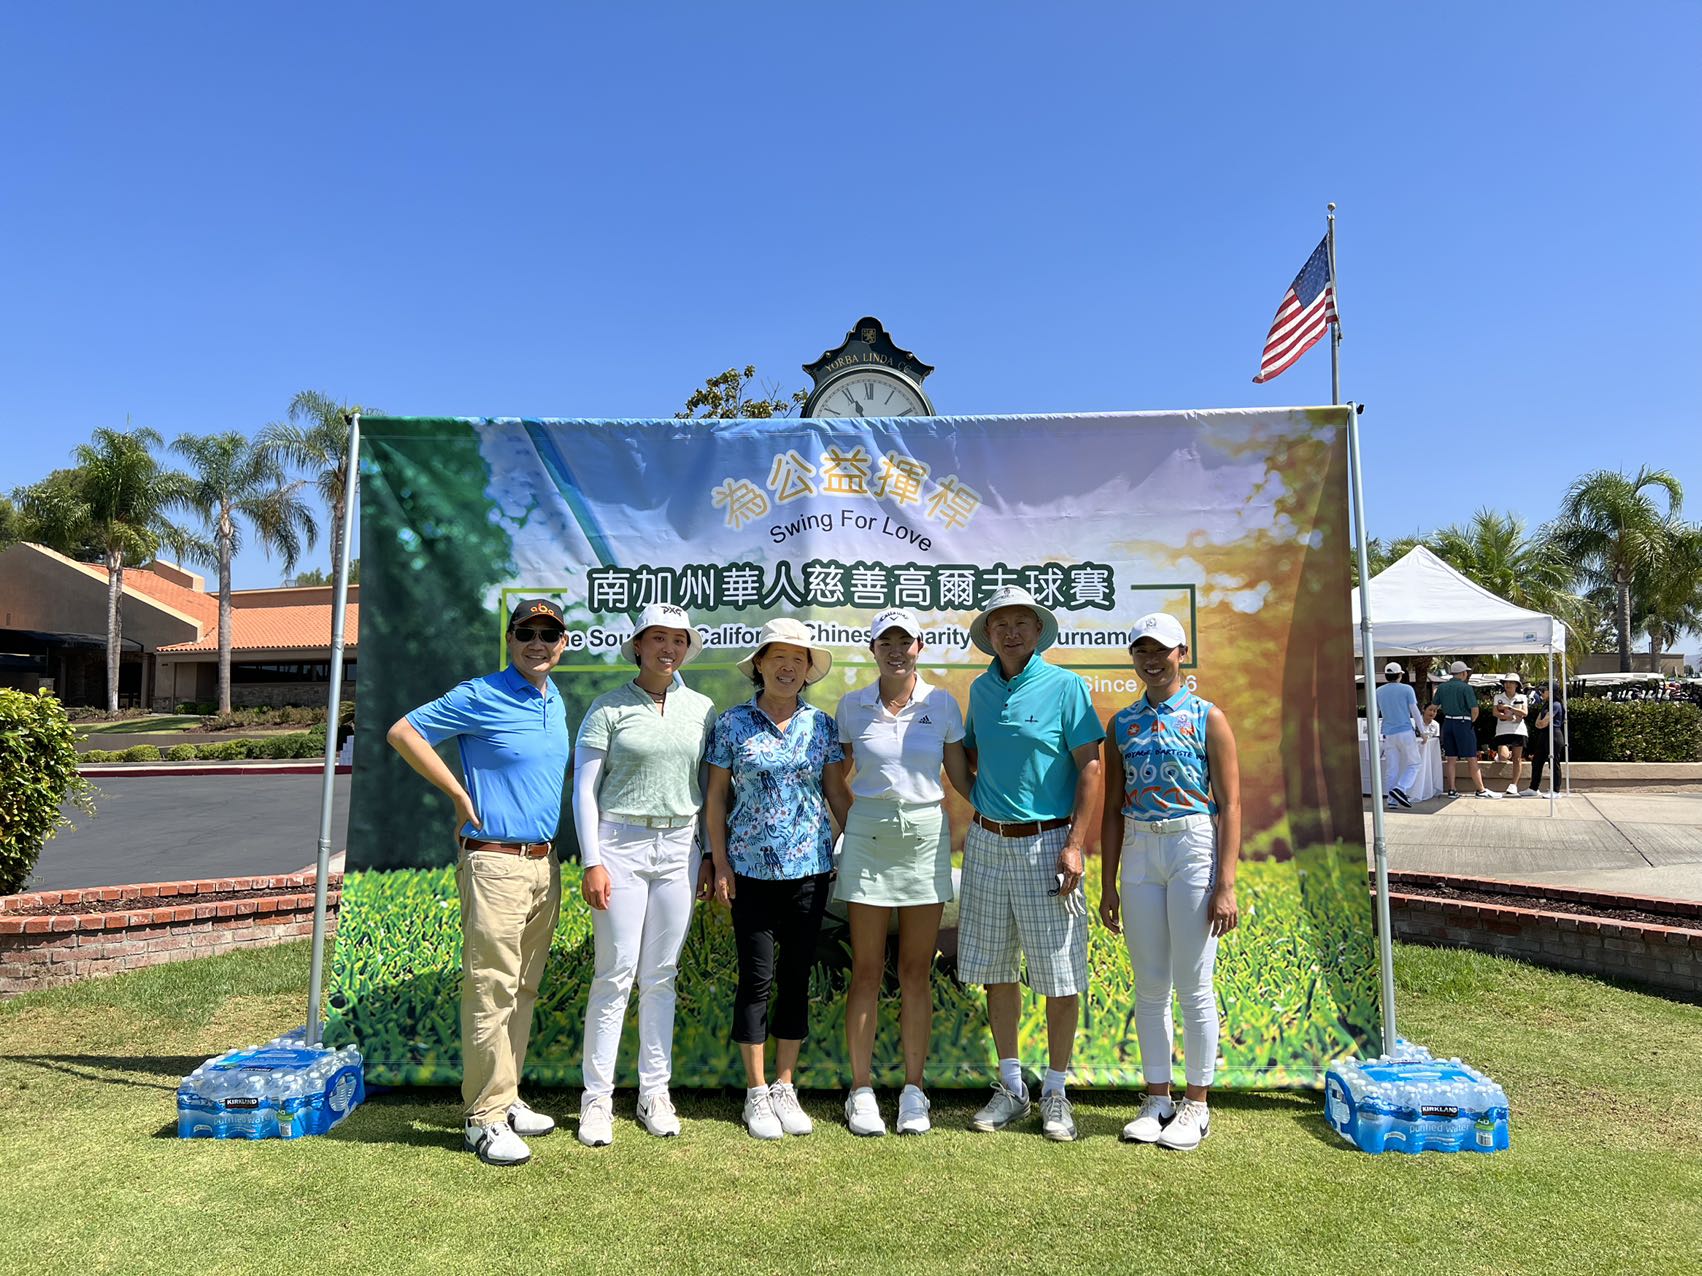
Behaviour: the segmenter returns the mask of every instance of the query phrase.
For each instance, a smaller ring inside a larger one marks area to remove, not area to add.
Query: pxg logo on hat
[[[905,608],[891,608],[878,613],[871,622],[870,631],[871,641],[879,638],[890,629],[896,628],[913,638],[921,637],[923,632],[920,620],[912,610]]]
[[[1144,638],[1151,638],[1167,648],[1178,648],[1186,645],[1186,635],[1180,622],[1168,613],[1154,612],[1139,618],[1131,628],[1129,647],[1131,651],[1137,642]]]
[[[522,599],[512,610],[509,622],[510,630],[528,620],[547,619],[566,630],[565,616],[559,606],[551,600],[542,598]]]

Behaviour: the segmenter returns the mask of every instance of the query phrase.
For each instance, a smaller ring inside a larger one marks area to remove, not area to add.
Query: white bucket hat
[[[657,627],[684,630],[688,636],[687,652],[679,662],[682,667],[696,657],[703,649],[702,638],[685,610],[675,605],[664,603],[653,603],[642,611],[635,625],[633,634],[623,641],[619,649],[622,658],[630,663],[637,663],[635,646],[637,638],[647,629]]]
[[[1042,630],[1036,647],[1037,652],[1046,650],[1056,642],[1059,630],[1057,619],[1050,610],[1040,605],[1027,590],[1017,586],[1005,586],[995,591],[986,602],[982,610],[969,627],[970,641],[981,651],[989,655],[996,654],[986,635],[988,617],[994,612],[1003,608],[1015,606],[1025,607],[1035,613]]]
[[[770,619],[760,630],[754,647],[736,666],[746,678],[755,680],[755,659],[765,647],[774,643],[790,644],[807,649],[810,654],[809,667],[805,675],[806,684],[816,683],[826,676],[832,666],[833,658],[829,649],[816,643],[808,628],[803,622],[787,617]]]
[[[1510,681],[1522,685],[1522,677],[1517,671],[1510,671],[1499,676],[1499,681],[1504,683]]]

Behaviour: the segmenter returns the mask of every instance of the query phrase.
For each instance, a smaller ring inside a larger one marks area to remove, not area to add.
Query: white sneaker
[[[1533,797],[1542,796],[1533,788],[1527,788],[1520,791],[1520,797]]]
[[[526,1137],[540,1137],[548,1135],[555,1130],[557,1123],[553,1117],[533,1111],[524,1101],[516,1100],[507,1110],[507,1120],[510,1127],[516,1134]]]
[[[1209,1134],[1210,1125],[1209,1108],[1205,1102],[1184,1098],[1178,1106],[1175,1116],[1164,1128],[1157,1141],[1160,1146],[1175,1150],[1191,1151],[1196,1149]]]
[[[1162,1131],[1175,1115],[1177,1107],[1169,1095],[1149,1094],[1143,1097],[1137,1117],[1125,1126],[1121,1137],[1125,1141],[1156,1144]]]
[[[770,1086],[769,1092],[773,1110],[785,1133],[792,1135],[809,1135],[813,1130],[813,1121],[801,1108],[795,1087],[789,1083],[777,1083]]]
[[[1078,1135],[1071,1105],[1062,1089],[1043,1093],[1040,1102],[1042,1117],[1042,1132],[1046,1138],[1055,1141],[1074,1141]]]
[[[1006,1089],[1001,1081],[993,1085],[994,1094],[991,1100],[975,1114],[971,1121],[972,1128],[984,1132],[1000,1131],[1029,1113],[1032,1105],[1025,1086],[1022,1092],[1014,1093]]]
[[[681,1124],[667,1091],[661,1090],[641,1097],[637,1106],[637,1119],[647,1132],[658,1137],[673,1137],[680,1134]]]
[[[586,1096],[582,1103],[577,1136],[579,1142],[588,1147],[599,1147],[611,1145],[613,1136],[612,1117],[612,1098],[608,1096]]]
[[[849,1130],[855,1135],[865,1137],[875,1137],[886,1135],[886,1125],[880,1113],[874,1091],[869,1087],[859,1087],[851,1091],[845,1102],[845,1109]]]
[[[503,1121],[481,1126],[468,1121],[464,1128],[464,1143],[467,1150],[474,1152],[484,1163],[497,1166],[512,1166],[524,1164],[530,1159],[531,1153],[524,1141]]]
[[[931,1129],[930,1110],[932,1104],[922,1089],[913,1085],[906,1085],[900,1095],[898,1106],[898,1116],[895,1128],[899,1135],[928,1133]]]
[[[1475,796],[1480,799],[1493,799],[1499,796],[1488,789],[1481,789],[1476,792]]]
[[[742,1120],[751,1136],[763,1140],[777,1140],[783,1137],[784,1129],[773,1107],[771,1091],[765,1087],[747,1092]]]
[[[1516,798],[1520,796],[1520,791],[1516,782],[1509,784],[1505,791],[1506,796]]]

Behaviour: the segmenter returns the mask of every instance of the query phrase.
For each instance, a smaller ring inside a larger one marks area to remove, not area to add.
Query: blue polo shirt
[[[433,746],[454,736],[458,740],[464,784],[483,823],[481,828],[462,827],[461,835],[497,841],[543,841],[555,838],[561,810],[570,746],[564,703],[551,680],[541,692],[510,666],[498,672],[465,681],[437,699],[406,714],[407,721]]]
[[[971,684],[964,747],[978,751],[977,772],[971,797],[974,808],[988,818],[1002,822],[1021,822],[1069,817],[1073,812],[1078,769],[1071,754],[1075,748],[1100,741],[1105,733],[1093,707],[1087,682],[1079,674],[1045,662],[1037,652],[1014,679],[1006,680],[997,659]]]

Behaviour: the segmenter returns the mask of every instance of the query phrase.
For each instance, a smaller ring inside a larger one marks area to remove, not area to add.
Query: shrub
[[[1568,702],[1570,750],[1573,761],[1638,762],[1702,762],[1702,707],[1684,702],[1639,701],[1614,701],[1590,698],[1574,698]]]
[[[162,755],[160,750],[157,746],[144,744],[127,748],[119,754],[119,760],[127,762],[136,762],[159,761]]]
[[[80,761],[84,763],[108,763],[121,760],[122,755],[120,751],[96,749],[90,749],[80,755]]]
[[[197,745],[184,743],[172,746],[165,751],[165,757],[172,761],[194,761],[197,757]]]
[[[175,714],[202,716],[214,714],[216,710],[216,704],[209,702],[186,702],[177,703],[174,710]]]
[[[37,863],[43,845],[65,822],[60,806],[68,800],[92,814],[92,786],[79,775],[74,733],[64,707],[45,691],[32,695],[10,689],[0,689],[0,894],[14,894],[24,886]]]
[[[247,741],[235,740],[205,744],[197,746],[197,758],[203,761],[222,761],[237,760],[247,756]]]

